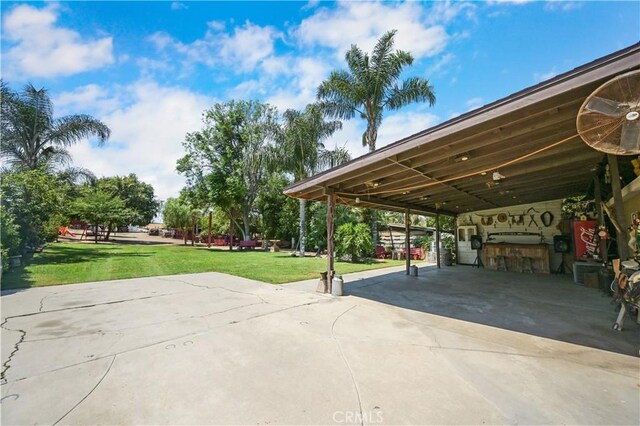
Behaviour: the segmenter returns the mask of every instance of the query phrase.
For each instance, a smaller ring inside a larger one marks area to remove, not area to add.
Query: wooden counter
[[[550,274],[550,265],[549,246],[546,244],[528,244],[506,243],[487,243],[483,245],[482,254],[482,259],[486,268],[492,270],[497,270],[499,256],[504,256],[506,265],[507,271],[519,272],[523,272],[523,258],[527,257],[531,258],[533,272]]]

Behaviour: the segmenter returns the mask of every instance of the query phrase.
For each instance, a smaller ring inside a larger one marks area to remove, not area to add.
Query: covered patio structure
[[[557,199],[585,193],[604,163],[609,163],[614,199],[622,205],[618,175],[618,158],[598,152],[585,144],[577,133],[576,120],[579,109],[589,95],[601,85],[616,76],[640,68],[640,43],[609,55],[433,127],[405,138],[347,163],[291,185],[284,192],[291,197],[328,202],[327,219],[328,245],[327,268],[330,277],[333,273],[334,208],[336,202],[352,206],[404,212],[408,231],[410,214],[459,216],[468,212]],[[616,209],[617,221],[626,229],[622,207]],[[623,257],[627,247],[619,235],[619,252]],[[405,273],[409,274],[410,261],[407,257]]]

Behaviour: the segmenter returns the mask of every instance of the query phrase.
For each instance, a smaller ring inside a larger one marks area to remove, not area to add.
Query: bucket
[[[413,276],[417,277],[418,275],[418,267],[415,265],[411,265],[410,270],[410,275]]]
[[[332,281],[331,295],[336,296],[342,296],[343,294],[343,285],[344,283],[341,275],[335,275]]]

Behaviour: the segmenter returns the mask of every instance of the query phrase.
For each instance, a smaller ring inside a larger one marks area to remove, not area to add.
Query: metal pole
[[[328,188],[326,192],[327,194],[327,214],[326,218],[327,236],[327,282],[328,292],[331,293],[334,265],[334,219],[335,199],[335,195],[332,189]]]
[[[436,217],[436,254],[437,268],[441,268],[441,263],[440,242],[440,231],[439,214],[436,214],[435,219]]]
[[[625,233],[627,229],[627,224],[625,218],[624,206],[622,196],[620,178],[618,164],[618,160],[615,155],[607,154],[611,177],[611,184],[613,196],[616,219],[622,231],[617,233],[617,244],[620,260],[628,260],[628,248],[626,243],[627,237]]]
[[[601,193],[600,180],[598,175],[596,175],[593,180],[594,186],[594,195],[596,207],[597,215],[597,222],[599,226],[605,225],[604,219],[604,215],[602,205],[602,198]],[[600,240],[600,253],[601,257],[605,263],[608,261],[607,248],[607,240]]]
[[[208,238],[207,247],[209,248],[211,247],[211,243],[212,225],[212,213],[210,210],[208,217]]]
[[[405,255],[406,275],[410,274],[411,258],[410,247],[411,249],[410,238],[410,210],[405,208]]]

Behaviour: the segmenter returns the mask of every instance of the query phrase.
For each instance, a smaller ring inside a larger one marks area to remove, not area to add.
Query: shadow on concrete
[[[444,267],[440,270],[433,266],[421,268],[418,278],[407,276],[404,272],[382,275],[349,283],[345,288],[345,293],[399,307],[500,328],[638,357],[640,342],[640,325],[627,316],[622,333],[611,329],[617,315],[617,310],[610,297],[602,292],[573,283],[571,275],[550,275],[487,271],[466,266]]]

